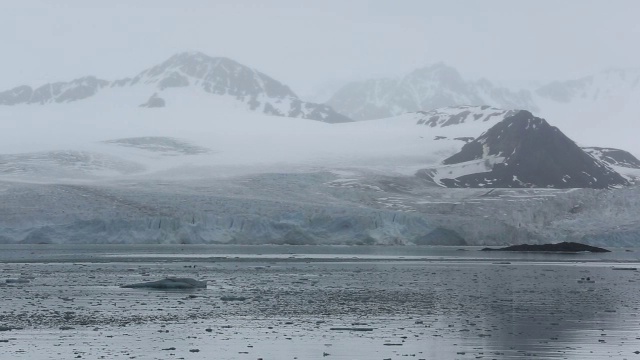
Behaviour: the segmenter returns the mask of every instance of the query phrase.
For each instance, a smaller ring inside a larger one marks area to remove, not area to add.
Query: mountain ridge
[[[574,139],[580,143],[604,148],[610,146],[611,139],[616,139],[617,146],[640,153],[640,147],[633,133],[621,130],[634,127],[640,119],[640,110],[636,104],[640,103],[640,68],[610,69],[579,78],[562,81],[555,81],[521,88],[495,86],[486,79],[475,80],[464,78],[453,68],[441,63],[413,70],[400,78],[370,79],[348,83],[336,92],[327,103],[340,112],[358,121],[395,116],[406,112],[427,111],[450,106],[471,106],[486,105],[503,109],[523,109],[553,120],[555,124],[573,132]]]
[[[91,76],[87,76],[65,82],[48,83],[35,88],[24,85],[0,92],[0,105],[10,106],[22,104],[32,105],[37,104],[43,105],[53,103],[69,103],[86,99],[97,95],[105,88],[119,88],[143,85],[152,87],[150,97],[156,97],[163,101],[156,101],[157,107],[168,106],[162,95],[164,90],[191,86],[213,95],[230,96],[238,102],[246,105],[248,109],[269,115],[311,119],[330,123],[351,122],[349,118],[336,112],[329,105],[312,103],[303,101],[287,86],[259,71],[243,65],[231,59],[223,57],[212,57],[199,52],[183,52],[174,55],[160,64],[144,70],[134,77],[108,81]]]
[[[533,103],[532,94],[526,90],[512,91],[506,88],[496,86],[486,79],[471,81],[463,79],[456,69],[441,62],[432,65],[419,68],[398,79],[383,78],[379,79],[371,79],[347,84],[340,89],[326,102],[340,112],[356,120],[366,120],[378,117],[386,117],[395,116],[406,112],[427,111],[442,107],[466,105],[487,105],[510,109],[514,108],[538,111],[537,106]]]

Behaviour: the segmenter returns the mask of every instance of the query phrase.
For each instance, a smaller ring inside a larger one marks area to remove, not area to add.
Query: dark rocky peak
[[[529,142],[536,142],[546,135],[555,136],[559,133],[558,129],[549,125],[544,119],[535,117],[528,111],[521,110],[497,124],[481,135],[466,149],[444,161],[445,164],[449,164],[480,159],[489,155],[500,156],[508,156],[524,145],[530,145]]]
[[[29,86],[20,86],[4,92],[0,92],[0,105],[35,104],[44,104],[54,102],[58,103],[69,102],[83,99],[92,96],[102,88],[108,86],[109,82],[92,76],[87,76],[67,82],[58,82],[46,84],[34,89]]]
[[[443,184],[453,187],[537,187],[560,188],[608,188],[629,184],[624,178],[604,163],[587,154],[557,128],[548,124],[546,120],[533,116],[529,111],[521,111],[495,125],[472,142],[465,144],[460,152],[444,160],[445,165],[460,164],[472,161],[494,159],[495,163],[488,172],[482,172],[461,176],[455,179],[446,179]]]
[[[292,92],[289,88],[276,80],[258,71],[243,65],[231,59],[223,57],[212,57],[199,52],[183,52],[175,55],[158,65],[144,71],[130,81],[131,85],[141,82],[149,84],[157,84],[160,90],[171,87],[180,87],[192,85],[199,85],[206,91],[217,94],[223,95],[227,94],[242,97],[247,96],[251,97],[262,94],[270,98],[297,98],[296,94]]]

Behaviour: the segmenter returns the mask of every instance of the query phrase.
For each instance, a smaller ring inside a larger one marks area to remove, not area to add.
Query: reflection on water
[[[461,269],[453,270],[461,275],[471,275],[471,282],[461,276],[448,278],[448,283],[437,290],[455,293],[437,297],[449,303],[444,307],[450,309],[452,303],[460,305],[458,310],[448,313],[442,318],[447,327],[466,333],[462,338],[466,347],[476,348],[480,352],[499,353],[501,358],[521,358],[536,357],[555,358],[602,359],[606,355],[618,355],[631,356],[640,343],[636,337],[640,329],[637,296],[640,289],[635,281],[640,279],[636,272],[620,273],[601,267],[573,266],[521,266],[488,267],[474,274]],[[597,280],[592,284],[581,284],[576,280],[587,276]]]
[[[611,266],[637,267],[637,252],[617,251],[610,254],[584,254],[574,255],[479,252],[477,248],[466,249],[409,247],[231,246],[39,246],[5,245],[1,253],[3,274],[6,278],[28,276],[31,283],[0,286],[0,325],[25,327],[9,334],[15,339],[2,345],[12,359],[53,359],[71,355],[82,345],[84,358],[117,357],[119,351],[140,359],[167,358],[162,348],[176,347],[176,356],[188,359],[202,358],[187,351],[195,346],[205,354],[215,354],[224,359],[281,358],[315,359],[327,352],[332,359],[519,359],[542,358],[575,359],[634,358],[640,347],[640,271],[613,271]],[[161,278],[167,276],[192,277],[209,281],[209,289],[192,293],[120,289],[119,285]],[[371,328],[370,332],[334,331],[332,327],[357,326]],[[221,301],[224,295],[241,295],[246,301]],[[76,332],[61,332],[60,326],[73,326]],[[577,282],[589,276],[594,283]]]

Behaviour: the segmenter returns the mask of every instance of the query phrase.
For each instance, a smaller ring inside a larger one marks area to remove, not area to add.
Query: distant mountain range
[[[619,100],[626,100],[635,96],[640,89],[640,70],[634,69],[609,69],[596,74],[569,81],[556,81],[542,86],[535,89],[535,93],[539,98],[546,99],[559,103],[570,103],[579,100],[590,102],[606,101],[615,98],[619,98]]]
[[[452,67],[439,63],[413,71],[399,79],[373,79],[349,83],[336,92],[327,103],[337,111],[355,120],[368,120],[395,116],[409,112],[427,112],[445,107],[472,106],[484,105],[509,110],[526,110],[547,119],[564,131],[581,146],[594,146],[605,148],[612,144],[640,155],[640,147],[635,130],[640,122],[640,69],[618,69],[608,70],[574,80],[552,82],[544,85],[525,89],[513,89],[495,86],[488,80],[472,81],[464,78]]]
[[[393,116],[408,112],[427,111],[439,108],[464,105],[487,105],[505,109],[520,109],[547,115],[555,112],[554,106],[561,107],[574,103],[607,103],[616,102],[615,107],[608,109],[616,111],[628,105],[630,101],[640,99],[640,70],[609,70],[593,75],[574,80],[553,82],[536,88],[524,89],[511,89],[497,86],[485,79],[474,81],[464,79],[456,69],[443,63],[438,63],[412,71],[404,77],[396,79],[384,78],[352,82],[339,89],[327,102],[336,110],[355,120],[368,120]]]
[[[415,70],[400,79],[374,79],[347,84],[339,90],[326,102],[338,111],[355,120],[365,120],[395,116],[407,112],[426,111],[443,107],[465,105],[489,105],[507,109],[524,109],[536,112],[539,110],[530,92],[526,90],[513,91],[506,88],[495,86],[489,80],[469,81],[463,79],[456,69],[441,63]]]
[[[285,85],[261,72],[224,57],[211,57],[199,52],[185,52],[173,56],[160,64],[143,71],[134,77],[111,81],[104,80],[89,76],[66,82],[59,82],[47,84],[34,88],[24,85],[0,93],[0,105],[39,104],[66,103],[84,100],[98,95],[108,88],[121,88],[142,87],[148,90],[148,100],[139,105],[145,107],[157,107],[172,106],[163,97],[165,90],[173,88],[191,88],[210,94],[230,97],[250,110],[270,115],[309,119],[331,123],[350,122],[349,118],[336,112],[328,105],[306,102],[302,100]]]
[[[608,188],[627,184],[639,176],[640,162],[632,153],[608,146],[626,146],[619,139],[634,135],[627,131],[639,117],[634,108],[634,99],[640,99],[640,72],[614,70],[572,81],[556,82],[531,90],[512,90],[495,86],[487,80],[467,81],[453,68],[441,63],[415,70],[401,79],[378,79],[348,84],[336,93],[326,105],[302,101],[289,87],[265,74],[224,57],[211,57],[199,52],[183,52],[132,77],[109,81],[90,76],[66,82],[51,83],[34,88],[25,85],[0,93],[0,106],[6,116],[40,121],[41,136],[48,142],[68,119],[82,139],[113,146],[109,148],[89,149],[51,147],[23,153],[2,155],[0,170],[7,174],[48,174],[70,176],[77,169],[90,173],[97,169],[116,174],[140,173],[147,166],[99,152],[115,150],[114,145],[176,156],[199,156],[205,165],[214,160],[236,165],[235,153],[243,153],[248,161],[264,162],[267,154],[277,154],[277,161],[285,163],[294,157],[361,166],[362,162],[410,166],[425,163],[420,176],[444,187],[499,187]],[[260,114],[289,118],[302,118],[328,123],[352,123],[335,129],[308,127],[305,121],[290,134],[291,122],[264,119]],[[175,117],[181,117],[180,124],[186,124],[187,118],[200,119],[185,128],[185,136],[181,139]],[[220,112],[230,103],[242,113]],[[101,132],[86,122],[108,123]],[[38,131],[38,127],[25,128],[27,138]],[[248,121],[241,120],[246,112],[257,116]],[[217,129],[213,133],[201,134],[203,127]],[[352,122],[356,120],[384,118],[375,122]],[[590,130],[597,141],[585,141]],[[539,116],[544,116],[560,128],[553,127]],[[264,149],[252,155],[251,148]],[[611,118],[621,112],[629,116]],[[599,124],[593,114],[603,116]],[[256,132],[249,137],[248,128]],[[153,108],[168,108],[158,112]]]
[[[26,85],[0,92],[0,105],[40,105],[75,102],[97,97],[109,90],[122,89],[123,93],[134,89],[145,95],[136,106],[153,108],[173,106],[171,89],[189,89],[203,94],[229,98],[248,110],[269,115],[309,119],[330,123],[387,118],[411,112],[428,111],[446,107],[468,105],[486,105],[502,109],[525,110],[550,119],[563,128],[580,128],[579,141],[603,147],[608,145],[596,142],[602,138],[602,127],[627,127],[635,125],[640,118],[636,105],[640,100],[640,70],[609,70],[574,80],[553,82],[542,86],[525,89],[513,89],[495,85],[487,79],[473,80],[464,79],[456,69],[443,63],[438,63],[417,69],[400,78],[384,78],[353,82],[343,86],[324,104],[305,101],[284,84],[261,72],[224,57],[212,57],[199,52],[182,52],[131,77],[110,81],[90,76],[33,87]],[[624,134],[617,138],[625,147],[636,142],[630,135]]]

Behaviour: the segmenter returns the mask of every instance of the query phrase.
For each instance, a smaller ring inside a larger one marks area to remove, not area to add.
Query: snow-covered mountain
[[[29,86],[21,86],[0,93],[0,105],[68,103],[82,100],[99,95],[106,89],[141,88],[140,93],[146,93],[145,99],[138,104],[144,107],[157,107],[172,106],[170,89],[179,88],[191,88],[209,94],[231,98],[250,110],[270,115],[309,119],[332,123],[348,122],[352,120],[334,111],[329,105],[311,103],[303,101],[285,85],[261,72],[224,57],[211,57],[199,52],[186,52],[177,54],[160,64],[143,71],[135,77],[112,81],[103,80],[90,76],[66,82],[58,82],[43,85],[34,89]]]
[[[476,187],[499,188],[528,187],[551,188],[610,188],[629,184],[626,179],[604,163],[589,155],[558,129],[550,125],[543,119],[535,117],[529,111],[520,111],[495,125],[476,139],[464,145],[461,151],[443,161],[444,167],[422,172],[423,176],[429,176],[437,182],[448,187]]]
[[[183,98],[173,106],[152,111],[134,106],[135,100],[116,97],[108,102],[75,102],[84,106],[73,107],[73,117],[66,106],[36,106],[0,107],[0,115],[13,132],[3,134],[0,150],[13,153],[0,155],[0,173],[13,179],[29,178],[48,179],[94,179],[112,176],[168,176],[201,177],[258,172],[286,172],[312,168],[332,170],[348,168],[411,176],[421,169],[439,168],[442,161],[461,151],[464,145],[472,142],[493,127],[518,114],[518,110],[507,110],[486,106],[465,106],[442,108],[426,112],[407,113],[396,117],[370,121],[333,124],[282,117],[268,119],[263,115],[244,109],[225,109],[200,97],[191,98],[194,93],[175,93]],[[632,154],[613,148],[584,148],[586,152],[597,160],[605,163],[632,181],[640,175],[640,169],[634,168],[637,161]],[[487,172],[484,160],[476,159],[479,168],[465,167],[466,174]],[[590,187],[594,184],[585,183],[566,186]],[[531,146],[527,151],[543,151]],[[114,100],[124,106],[112,106]],[[175,119],[182,119],[177,127]],[[454,165],[447,165],[449,172]]]
[[[423,125],[435,128],[441,128],[450,127],[467,132],[477,132],[476,136],[497,123],[519,112],[519,110],[508,110],[487,106],[456,106],[436,109],[429,111],[419,111],[415,113],[419,118],[416,125]],[[470,133],[466,135],[474,135]]]
[[[633,169],[640,169],[640,160],[638,159],[630,153],[624,150],[612,148],[588,147],[581,148],[587,153],[593,157],[614,167],[621,167]]]
[[[625,100],[631,94],[640,88],[640,70],[632,69],[609,69],[596,74],[573,80],[563,81],[557,81],[541,86],[534,91],[539,97],[554,101],[558,103],[569,103],[581,100],[589,102]]]
[[[518,114],[521,110],[507,110],[486,106],[458,106],[437,109],[425,112],[408,113],[397,118],[409,117],[415,120],[417,125],[432,127],[433,140],[444,142],[452,140],[460,142],[468,143],[474,140],[492,127],[510,117]],[[621,149],[583,146],[582,150],[595,159],[606,164],[630,180],[634,180],[640,176],[640,160],[629,152]],[[581,132],[574,132],[567,135],[572,136]]]
[[[570,133],[571,137],[582,146],[608,147],[613,143],[636,154],[640,154],[640,145],[633,131],[640,123],[640,77],[640,69],[615,69],[568,81],[557,81],[523,90],[497,87],[487,80],[472,81],[463,79],[455,69],[441,63],[415,70],[401,79],[374,79],[349,83],[336,92],[327,103],[340,112],[356,120],[377,119],[400,115],[407,112],[428,111],[444,107],[455,107],[465,105],[487,105],[504,109],[522,109],[551,120],[557,126]]]
[[[247,82],[238,80],[242,71],[228,75],[229,83],[203,64],[198,56],[192,61],[171,61],[131,78],[107,83],[90,79],[33,90],[17,90],[3,94],[3,101],[14,103],[0,106],[0,119],[5,130],[0,133],[0,242],[53,243],[251,243],[331,244],[493,244],[579,240],[600,244],[640,244],[640,223],[635,215],[640,209],[639,187],[630,186],[613,191],[592,189],[499,189],[489,193],[486,189],[445,189],[414,175],[420,169],[441,167],[445,160],[519,113],[490,106],[464,106],[409,113],[383,119],[333,124],[265,114],[266,104],[285,104],[289,93],[286,87],[259,85],[249,72]],[[612,167],[632,170],[633,160],[611,150],[590,150],[592,157],[616,163]],[[533,147],[525,152],[546,154],[544,147]],[[490,148],[505,146],[495,137]],[[576,131],[569,129],[566,136],[573,137]],[[618,146],[614,140],[606,146]],[[204,80],[210,73],[214,80]]]
[[[408,112],[427,111],[443,107],[465,105],[489,105],[507,109],[524,109],[534,111],[538,110],[529,91],[524,90],[514,91],[493,85],[489,80],[469,81],[463,79],[456,69],[442,63],[438,63],[433,65],[418,69],[399,79],[375,79],[351,83],[346,85],[335,93],[327,103],[339,112],[344,114],[355,120],[365,120],[389,117]]]
[[[640,70],[634,69],[618,69],[605,71],[574,80],[553,82],[535,89],[533,98],[540,109],[539,115],[554,120],[556,124],[564,129],[570,129],[574,130],[573,138],[581,144],[602,147],[615,146],[631,151],[636,155],[640,154],[640,146],[635,131],[640,123]]]

